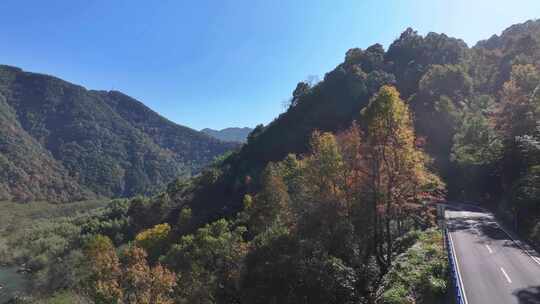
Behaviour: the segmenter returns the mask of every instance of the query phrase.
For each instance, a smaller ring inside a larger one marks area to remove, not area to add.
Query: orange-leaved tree
[[[147,255],[144,249],[134,246],[125,249],[122,256],[122,288],[124,292],[124,302],[136,304],[170,304],[174,303],[172,296],[173,287],[176,286],[176,275],[158,263],[154,268],[149,266],[147,260]]]
[[[87,260],[89,272],[89,276],[85,288],[90,297],[97,303],[110,304],[118,303],[123,296],[123,292],[120,285],[121,273],[120,263],[114,247],[111,240],[107,236],[97,235],[87,242],[84,250]]]
[[[439,178],[428,169],[430,159],[419,146],[415,133],[411,114],[407,105],[400,97],[398,92],[393,86],[383,86],[362,113],[367,129],[361,153],[365,182],[365,199],[370,203],[374,227],[373,232],[373,242],[379,266],[384,270],[390,267],[395,237],[402,234],[404,221],[415,217],[412,211],[419,208],[424,201],[432,199],[442,191],[443,185]]]

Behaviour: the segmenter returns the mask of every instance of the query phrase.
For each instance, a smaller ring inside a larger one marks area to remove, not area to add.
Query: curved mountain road
[[[514,303],[523,304],[540,304],[540,260],[538,254],[521,242],[514,236],[499,225],[491,214],[470,208],[461,208],[457,210],[446,210],[445,214],[449,236],[453,244],[459,270],[463,284],[466,304],[510,304]]]

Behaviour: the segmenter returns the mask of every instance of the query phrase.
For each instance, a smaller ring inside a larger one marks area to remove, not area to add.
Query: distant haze
[[[205,133],[213,137],[223,141],[232,142],[239,142],[243,143],[246,142],[248,134],[253,130],[247,127],[241,128],[236,128],[227,128],[219,130],[216,130],[208,128],[202,129],[201,132]]]

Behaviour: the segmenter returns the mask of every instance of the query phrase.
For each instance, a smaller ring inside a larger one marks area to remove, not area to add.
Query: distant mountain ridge
[[[117,91],[99,91],[89,90],[52,76],[27,72],[15,67],[0,65],[0,200],[27,200],[68,201],[100,196],[115,197],[154,193],[179,176],[186,176],[198,171],[221,154],[236,148],[237,144],[222,142],[203,133],[171,122],[150,109],[139,101]]]
[[[253,129],[246,127],[242,128],[234,127],[230,127],[232,128],[227,128],[219,130],[216,130],[209,128],[202,129],[201,132],[205,133],[213,137],[223,141],[232,142],[238,142],[245,143],[249,134],[251,133]]]

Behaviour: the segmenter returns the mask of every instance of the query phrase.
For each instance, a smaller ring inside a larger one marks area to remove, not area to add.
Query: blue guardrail
[[[461,284],[461,280],[460,275],[456,261],[456,256],[454,251],[454,247],[449,236],[448,228],[444,230],[444,235],[448,256],[450,271],[452,277],[452,281],[454,285],[454,292],[456,299],[456,304],[467,304],[467,301],[464,295],[463,287]]]

